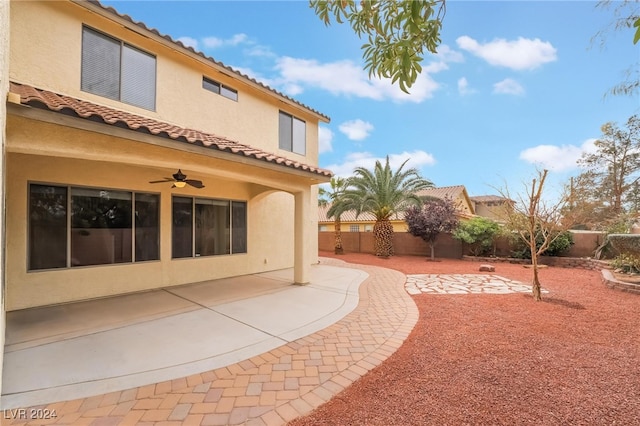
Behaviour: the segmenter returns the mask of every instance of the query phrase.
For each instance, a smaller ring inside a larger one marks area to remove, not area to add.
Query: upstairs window
[[[236,90],[229,87],[206,77],[203,77],[203,81],[202,84],[203,88],[212,92],[220,95],[232,100],[237,101],[238,99],[238,93]]]
[[[279,116],[279,148],[288,151],[303,155],[306,155],[306,124],[304,121],[284,112],[280,111]]]
[[[108,36],[86,27],[83,28],[82,50],[81,90],[150,110],[155,110],[156,94],[156,57],[151,55],[121,41]]]

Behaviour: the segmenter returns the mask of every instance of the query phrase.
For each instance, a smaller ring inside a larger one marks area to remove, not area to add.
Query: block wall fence
[[[605,235],[599,232],[590,232],[580,231],[572,232],[574,243],[571,248],[558,257],[546,258],[548,262],[556,262],[569,264],[574,267],[582,267],[590,261],[582,258],[592,258],[596,248],[604,241]],[[419,255],[428,256],[430,252],[429,245],[421,239],[406,232],[395,232],[394,237],[394,247],[396,255]],[[342,232],[343,247],[345,252],[374,253],[373,246],[373,232]],[[441,258],[461,259],[469,252],[463,243],[455,239],[449,234],[441,234],[436,241],[435,256]],[[334,231],[323,231],[318,233],[319,251],[334,251]],[[495,251],[495,257],[509,257],[510,251],[508,240],[504,237],[496,240]],[[492,256],[491,261],[497,261]],[[566,257],[566,260],[558,260]]]

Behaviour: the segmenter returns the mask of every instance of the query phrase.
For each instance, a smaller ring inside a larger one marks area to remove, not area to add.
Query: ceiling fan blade
[[[199,189],[204,188],[203,182],[199,180],[187,179],[186,178],[185,182],[190,185],[194,187]]]
[[[165,177],[163,180],[148,181],[150,182],[148,183],[152,183],[152,184],[156,183],[160,183],[173,182],[174,180],[175,179]]]

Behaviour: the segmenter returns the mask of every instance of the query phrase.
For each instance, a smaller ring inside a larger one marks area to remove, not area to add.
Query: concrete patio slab
[[[311,283],[306,286],[293,285],[293,271],[286,270],[194,284],[131,295],[12,313],[7,316],[7,343],[5,347],[2,408],[24,407],[112,392],[183,377],[239,362],[320,330],[338,321],[358,305],[358,287],[368,276],[361,270],[318,265],[312,268]]]
[[[44,424],[77,425],[216,425],[242,424],[246,425],[277,426],[286,424],[295,418],[309,413],[379,365],[398,349],[409,335],[418,319],[418,308],[404,288],[406,277],[402,273],[389,269],[364,265],[351,265],[337,259],[321,258],[322,265],[339,267],[313,279],[314,284],[336,272],[335,278],[345,283],[352,276],[351,285],[361,276],[338,274],[340,268],[358,270],[367,278],[358,287],[359,302],[355,309],[341,319],[325,328],[257,355],[223,367],[157,383],[70,400],[59,399],[49,404],[2,411],[3,426],[40,426]],[[328,281],[322,285],[330,291],[339,291],[340,286]],[[283,277],[279,271],[269,278]]]

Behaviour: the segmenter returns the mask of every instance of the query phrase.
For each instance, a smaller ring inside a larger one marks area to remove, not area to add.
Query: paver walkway
[[[386,359],[401,345],[413,328],[418,318],[418,308],[404,289],[405,277],[401,272],[372,266],[350,265],[338,260],[322,258],[322,263],[365,270],[370,276],[360,285],[358,306],[348,315],[329,327],[263,354],[229,366],[178,379],[113,393],[30,408],[3,412],[1,425],[25,424],[29,425],[62,424],[101,426],[112,425],[236,425],[281,425],[318,407]],[[40,415],[56,415],[49,419],[26,419],[33,413]]]
[[[405,284],[405,288],[409,294],[419,294],[423,293],[438,294],[476,294],[481,293],[498,294],[502,294],[518,292],[531,293],[531,286],[518,281],[511,280],[497,275],[475,274],[417,274],[415,275],[407,275],[407,280]],[[546,290],[542,289],[543,294],[549,292]]]

